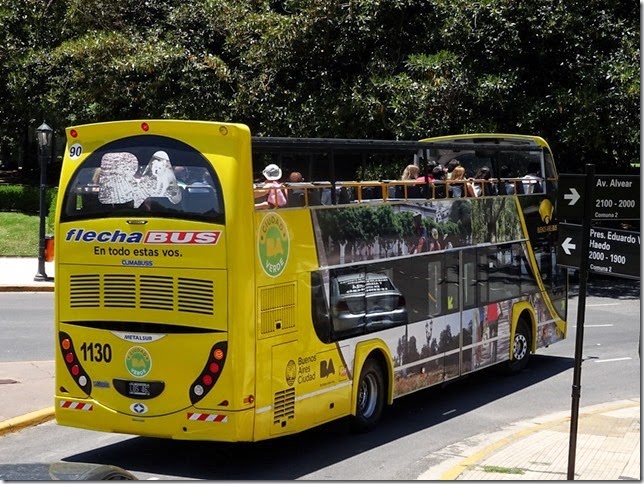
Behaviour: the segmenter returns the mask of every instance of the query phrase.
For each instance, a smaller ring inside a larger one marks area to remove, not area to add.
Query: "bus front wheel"
[[[512,358],[507,363],[507,369],[510,374],[520,373],[526,366],[530,357],[531,343],[531,333],[528,325],[525,320],[520,320],[515,331],[513,343],[513,351]]]
[[[352,420],[352,426],[354,431],[361,432],[365,432],[374,428],[380,419],[384,408],[385,400],[385,380],[381,366],[374,358],[368,358],[363,366],[358,383],[356,406],[356,413]]]

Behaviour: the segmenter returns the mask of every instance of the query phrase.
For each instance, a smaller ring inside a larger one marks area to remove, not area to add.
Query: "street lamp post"
[[[39,214],[40,218],[39,235],[38,266],[38,271],[34,278],[35,281],[45,281],[50,280],[45,271],[45,253],[46,243],[45,239],[46,221],[46,176],[47,164],[51,155],[53,129],[44,122],[36,130],[38,146],[38,154],[40,169],[40,185]]]

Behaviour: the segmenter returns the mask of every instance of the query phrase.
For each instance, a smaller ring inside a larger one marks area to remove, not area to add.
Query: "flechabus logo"
[[[277,213],[269,213],[264,218],[260,224],[258,238],[258,247],[260,262],[265,273],[271,277],[277,277],[282,273],[288,261],[290,240],[287,227],[283,219]]]
[[[137,232],[124,232],[120,230],[110,231],[97,231],[74,228],[68,230],[66,235],[65,240],[71,242],[106,243],[139,244],[143,243],[150,244],[168,244],[187,245],[191,244],[212,245],[216,245],[221,235],[221,231],[149,231],[145,233]]]

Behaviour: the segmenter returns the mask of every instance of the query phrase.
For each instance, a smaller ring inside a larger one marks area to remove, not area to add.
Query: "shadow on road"
[[[641,293],[640,280],[595,275],[591,274],[588,281],[587,288],[587,296],[602,297],[623,300],[635,300],[640,299]],[[571,276],[570,296],[579,296],[579,283],[578,278],[573,279]]]
[[[69,457],[65,461],[108,464],[118,466],[133,472],[142,472],[185,479],[230,480],[293,480],[397,439],[432,427],[550,378],[573,367],[574,359],[553,356],[533,355],[529,368],[515,377],[500,376],[494,369],[485,370],[441,387],[430,388],[398,399],[385,414],[379,426],[368,434],[351,434],[346,418],[299,434],[256,443],[223,443],[178,441],[138,437]],[[443,415],[445,408],[456,409],[452,414]]]

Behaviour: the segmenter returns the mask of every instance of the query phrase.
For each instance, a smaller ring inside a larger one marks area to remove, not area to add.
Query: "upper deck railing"
[[[364,202],[395,202],[408,201],[417,202],[450,199],[455,200],[476,198],[488,196],[508,196],[544,193],[543,186],[543,179],[508,178],[500,180],[471,179],[465,182],[459,181],[438,181],[420,182],[395,180],[373,181],[338,181],[334,184],[328,181],[291,183],[282,183],[279,188],[285,191],[288,204],[274,209],[279,209],[318,206],[354,204]],[[481,196],[473,197],[465,195],[465,183],[480,187]],[[540,187],[535,191],[526,194],[525,185],[534,184]],[[455,195],[454,187],[461,187],[460,195]],[[332,193],[335,186],[335,201]]]

